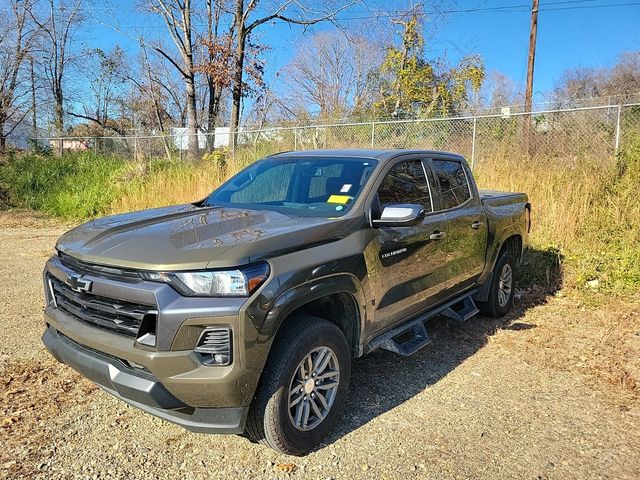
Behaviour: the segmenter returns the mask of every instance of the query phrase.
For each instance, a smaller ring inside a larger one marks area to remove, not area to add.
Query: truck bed
[[[504,192],[492,190],[480,190],[479,194],[487,216],[490,235],[494,242],[513,234],[522,234],[522,245],[526,244],[526,237],[530,229],[530,205],[526,193],[512,192]],[[498,244],[488,245],[488,252],[497,252]],[[489,263],[491,266],[494,259]]]
[[[487,207],[497,207],[520,203],[527,203],[528,199],[527,195],[525,193],[515,192],[505,192],[493,190],[485,190],[479,190],[480,197],[483,204]]]

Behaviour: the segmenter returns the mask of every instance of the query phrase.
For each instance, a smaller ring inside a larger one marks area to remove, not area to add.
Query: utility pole
[[[525,136],[528,150],[531,125],[532,98],[533,90],[533,81],[535,58],[537,31],[537,25],[539,0],[532,0],[530,35],[528,57],[527,82],[525,96]]]

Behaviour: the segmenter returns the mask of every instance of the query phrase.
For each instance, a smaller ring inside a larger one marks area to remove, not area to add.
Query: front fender
[[[284,320],[295,310],[310,302],[332,294],[343,293],[350,294],[354,299],[359,315],[360,331],[362,331],[366,318],[364,293],[359,280],[354,275],[346,273],[338,273],[309,281],[291,288],[280,295],[274,302],[263,323],[260,333],[268,337],[274,337]]]
[[[362,327],[365,320],[365,297],[359,281],[356,276],[346,273],[336,273],[302,283],[290,288],[282,293],[272,302],[266,301],[260,305],[260,301],[254,312],[247,311],[246,321],[251,323],[254,328],[245,327],[245,331],[253,331],[255,336],[251,338],[245,337],[245,348],[252,349],[252,354],[247,356],[247,368],[253,372],[253,379],[250,383],[249,388],[253,392],[257,386],[273,344],[275,337],[284,321],[292,312],[308,303],[328,295],[339,293],[346,293],[352,296],[359,314],[359,331],[362,331]],[[270,309],[265,316],[256,314],[263,305]],[[359,347],[359,352],[363,351]]]

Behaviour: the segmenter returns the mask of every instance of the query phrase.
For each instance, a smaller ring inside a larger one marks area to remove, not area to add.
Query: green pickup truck
[[[380,348],[408,356],[430,343],[424,322],[439,314],[464,322],[478,313],[501,317],[511,308],[514,296],[514,276],[530,230],[530,205],[525,194],[479,191],[463,157],[445,152],[413,150],[336,150],[280,153],[255,162],[216,189],[206,198],[194,203],[106,217],[82,224],[61,236],[43,274],[46,298],[44,343],[52,355],[127,403],[196,432],[242,434],[286,454],[303,455],[315,448],[332,429],[341,414],[349,386],[352,360]]]

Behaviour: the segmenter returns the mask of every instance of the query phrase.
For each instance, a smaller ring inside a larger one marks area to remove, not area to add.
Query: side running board
[[[376,337],[368,343],[365,349],[365,354],[377,349],[385,349],[404,356],[410,356],[427,345],[431,342],[425,327],[425,322],[434,316],[443,315],[458,321],[466,321],[479,312],[471,296],[476,293],[475,289],[463,295],[421,314],[398,326]]]
[[[471,296],[468,296],[463,299],[452,305],[441,312],[445,316],[458,321],[467,321],[472,317],[479,313],[479,309],[477,308],[473,299]]]

